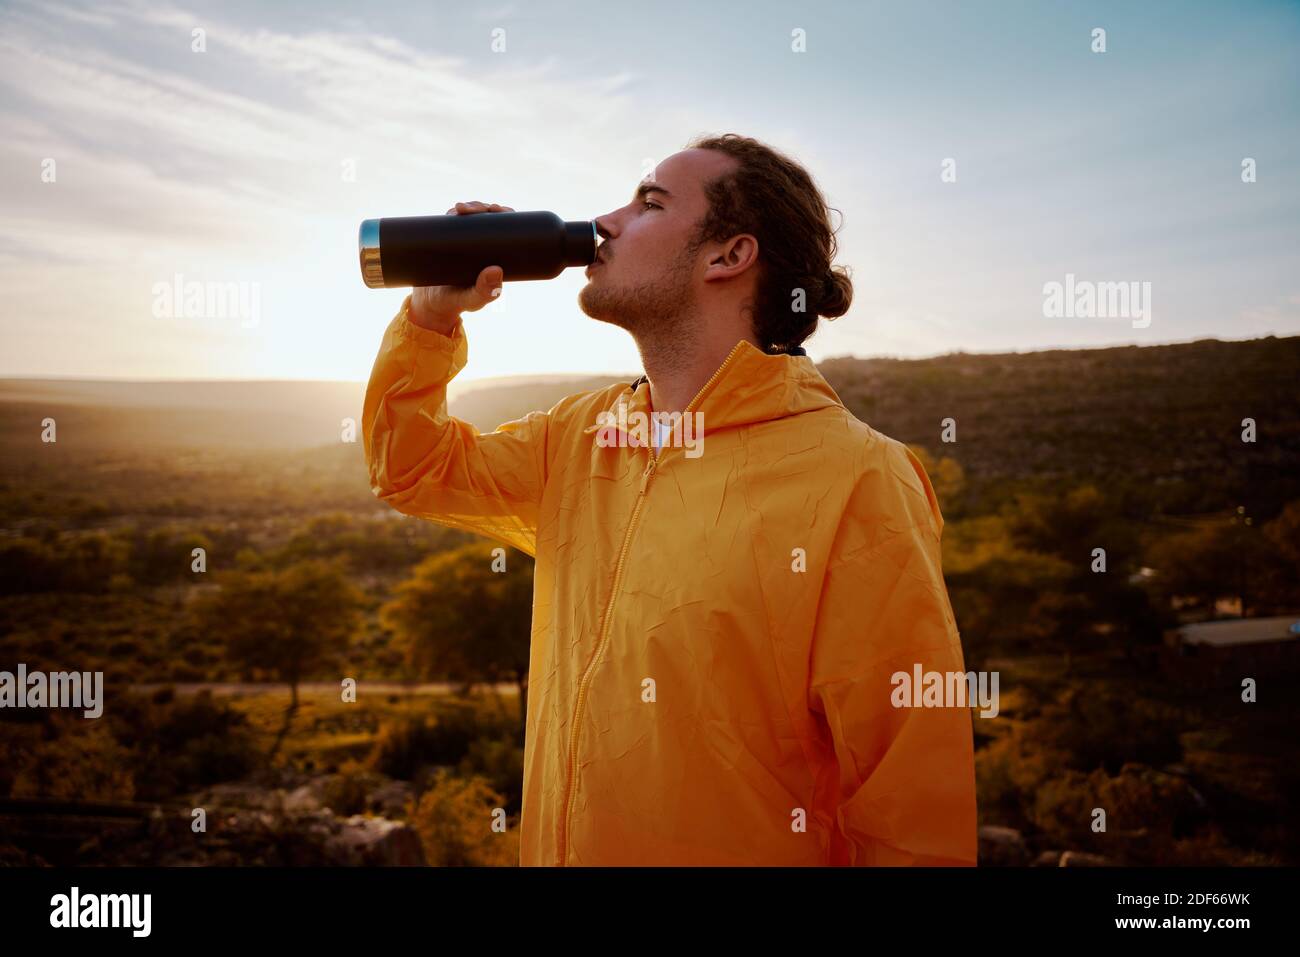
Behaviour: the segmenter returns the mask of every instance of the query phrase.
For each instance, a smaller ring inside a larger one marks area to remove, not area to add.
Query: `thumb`
[[[499,266],[488,266],[478,275],[475,292],[486,302],[490,301],[499,297],[503,288],[504,270]]]

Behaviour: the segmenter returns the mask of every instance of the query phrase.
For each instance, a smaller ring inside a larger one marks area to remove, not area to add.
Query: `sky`
[[[442,213],[457,200],[476,199],[587,220],[625,204],[647,170],[700,133],[737,132],[759,138],[804,163],[836,211],[840,262],[853,272],[854,307],[805,343],[810,356],[916,356],[1300,334],[1300,3],[913,2],[517,3],[321,3],[2,2],[0,14],[0,375],[144,379],[364,379],[405,291],[365,288],[357,264],[357,227],[364,218]],[[628,333],[586,317],[577,306],[581,269],[550,281],[507,284],[500,301],[465,319],[471,352],[457,384],[506,375],[639,372],[641,363]],[[1045,286],[1073,281],[1135,283],[1149,294],[1146,318],[1047,314]],[[244,300],[194,313],[165,293],[179,282],[239,290]]]

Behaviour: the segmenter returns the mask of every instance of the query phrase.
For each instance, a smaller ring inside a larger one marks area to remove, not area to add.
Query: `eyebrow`
[[[652,182],[642,182],[638,187],[633,199],[641,199],[652,192],[658,192],[663,194],[667,198],[672,198],[673,194],[659,184]]]

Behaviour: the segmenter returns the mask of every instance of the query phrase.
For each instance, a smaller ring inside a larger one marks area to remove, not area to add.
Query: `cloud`
[[[11,215],[34,230],[32,256],[77,234],[152,232],[158,242],[232,241],[256,223],[318,211],[338,194],[343,160],[354,158],[398,184],[468,179],[505,160],[500,148],[505,130],[532,166],[571,176],[598,176],[597,149],[566,151],[548,145],[547,129],[566,124],[581,138],[616,142],[617,130],[600,128],[601,122],[626,111],[627,72],[573,79],[561,76],[554,62],[532,63],[499,55],[486,68],[467,59],[418,49],[393,36],[356,35],[320,27],[300,34],[243,26],[167,6],[126,3],[90,18],[60,8],[69,19],[108,27],[88,34],[58,30],[19,6],[0,13],[0,117],[9,135],[0,150],[0,167],[16,186],[8,198]],[[39,162],[49,155],[60,164],[57,187],[39,182]],[[190,53],[190,30],[200,24],[206,31],[207,53]],[[124,53],[127,37],[148,52],[141,57]]]

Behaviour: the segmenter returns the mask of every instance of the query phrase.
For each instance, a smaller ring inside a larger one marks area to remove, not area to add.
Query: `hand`
[[[412,292],[409,313],[411,321],[419,326],[448,334],[454,329],[461,313],[478,311],[500,296],[505,271],[499,266],[492,265],[481,270],[473,286],[437,286],[415,287]],[[488,212],[514,212],[511,207],[474,201],[458,203],[446,213],[452,215],[470,215]]]

